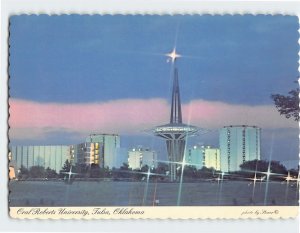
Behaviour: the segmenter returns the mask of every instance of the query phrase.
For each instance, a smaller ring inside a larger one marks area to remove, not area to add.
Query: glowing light
[[[220,174],[216,179],[216,180],[218,183],[219,185],[220,181],[223,181],[223,176],[220,177]]]
[[[266,171],[267,178],[268,180],[271,174],[272,174],[270,170],[270,165],[267,172]]]
[[[288,184],[291,180],[292,183],[292,181],[296,181],[298,186],[299,183],[299,179],[300,181],[299,175],[299,173],[297,178],[295,178],[289,174],[291,173],[289,172],[288,171],[288,175],[284,177],[283,177]]]
[[[285,178],[285,179],[287,182],[288,184],[290,180],[291,181],[294,179],[290,176],[290,172],[288,172],[288,174]]]
[[[254,177],[252,178],[243,178],[246,179],[253,181],[254,187],[257,181],[258,181],[262,182],[266,177],[267,176],[263,176],[259,178],[257,177],[257,173],[258,173],[260,172],[255,172]]]
[[[184,154],[182,162],[180,162],[181,166],[181,172],[179,186],[178,193],[177,202],[177,206],[180,206],[181,202],[181,196],[182,188],[183,178],[184,168],[186,164],[185,157],[185,156]]]
[[[148,188],[150,175],[152,174],[149,166],[147,173],[146,172],[147,178],[146,183],[144,191],[143,204],[143,205],[145,204],[147,200]]]
[[[194,127],[182,127],[171,126],[167,127],[157,127],[155,130],[155,132],[165,132],[172,131],[170,132],[176,131],[174,132],[179,131],[187,132],[192,131],[196,131],[196,128]]]
[[[69,172],[61,172],[64,174],[68,175],[68,181],[70,182],[72,174],[73,175],[79,174],[77,173],[73,173],[72,171],[72,167],[71,165]]]
[[[170,58],[173,64],[177,58],[181,57],[182,56],[176,53],[176,48],[174,48],[172,52],[167,54],[164,54],[169,57],[168,62]]]

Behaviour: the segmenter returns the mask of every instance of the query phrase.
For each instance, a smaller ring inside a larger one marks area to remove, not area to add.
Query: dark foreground
[[[261,183],[257,182],[254,189],[253,183],[242,181],[230,181],[219,183],[215,182],[183,183],[182,186],[181,198],[178,198],[179,190],[179,183],[157,183],[135,182],[118,182],[106,181],[96,182],[90,181],[84,182],[76,181],[72,184],[65,184],[64,182],[42,181],[12,181],[9,185],[11,193],[9,197],[10,201],[10,206],[144,206],[150,206],[154,205],[165,206],[174,206],[178,204],[182,206],[228,206],[237,205],[244,206],[255,205],[259,206],[264,205],[284,205],[293,206],[298,205],[298,188],[295,183],[277,182]]]

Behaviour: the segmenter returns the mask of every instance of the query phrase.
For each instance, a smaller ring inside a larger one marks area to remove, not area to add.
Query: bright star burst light
[[[295,182],[296,184],[297,189],[298,191],[299,183],[299,179],[300,181],[299,177],[300,171],[298,171],[298,177],[294,176],[292,176],[291,177],[290,172],[289,170],[287,176],[283,176],[282,178],[284,178],[286,182],[285,200],[286,203],[288,199],[289,190],[290,182]],[[298,195],[298,192],[296,192],[296,195]],[[291,186],[293,186],[292,184]],[[298,200],[298,197],[297,198]]]
[[[177,170],[181,169],[181,173],[180,178],[178,191],[177,200],[177,206],[179,206],[181,202],[182,185],[183,181],[183,175],[185,166],[190,165],[198,165],[196,164],[187,163],[185,160],[185,156],[184,154],[183,160],[180,162],[174,162],[170,161],[158,160],[156,161],[159,162],[169,164],[176,164],[181,165],[177,167]]]
[[[294,179],[290,176],[290,172],[288,172],[288,174],[285,178],[285,179],[287,182],[287,184],[290,184],[288,183]]]
[[[171,53],[164,54],[168,57],[170,58],[166,61],[170,61],[170,59],[173,64],[175,62],[177,58],[181,57],[181,55],[176,53],[176,49],[175,47]]]
[[[254,200],[255,192],[256,182],[258,181],[262,181],[262,178],[257,178],[257,172],[256,170],[253,178],[251,178],[249,179],[253,181],[253,183],[252,196],[252,200]]]
[[[297,187],[299,184],[299,180],[300,180],[299,176],[300,172],[298,172],[298,177],[296,178],[290,175],[290,171],[288,171],[288,175],[283,177],[287,183],[288,184],[290,182],[295,181],[297,183]]]
[[[289,182],[292,181],[293,178],[290,176],[290,172],[288,172],[288,174],[285,178],[284,176],[286,183],[285,198],[285,202],[287,202],[288,192],[289,194],[288,190],[289,192],[288,188],[289,190]]]
[[[135,171],[120,171],[118,172],[122,173],[139,174],[146,175],[146,179],[144,191],[143,195],[142,204],[143,205],[145,205],[147,200],[148,192],[148,187],[151,175],[152,176],[154,176],[158,177],[158,176],[162,177],[166,177],[169,176],[165,174],[155,173],[151,172],[151,168],[149,167],[147,172]],[[143,181],[145,180],[145,176],[144,178],[143,176],[141,180]],[[129,203],[130,201],[130,196],[129,198]],[[130,194],[131,196],[131,191]]]
[[[269,179],[271,174],[272,176],[271,169],[271,164],[273,152],[274,144],[274,133],[272,133],[271,138],[271,143],[269,151],[270,151],[269,156],[269,160],[268,169],[266,173],[263,174],[266,174],[266,183],[265,190],[264,201],[264,205],[268,204],[267,203],[268,194],[269,188]]]
[[[68,175],[68,182],[70,182],[72,175],[75,175],[79,173],[73,173],[72,171],[72,167],[71,165],[69,172],[61,172],[64,174]]]
[[[142,203],[142,205],[146,205],[148,193],[148,188],[151,175],[152,176],[168,177],[167,176],[166,174],[162,174],[156,173],[151,172],[151,168],[149,167],[147,172],[135,171],[118,171],[122,173],[126,173],[137,174],[146,175],[146,180],[145,185],[143,196]],[[143,178],[145,178],[144,176],[142,179],[143,182],[145,179]]]

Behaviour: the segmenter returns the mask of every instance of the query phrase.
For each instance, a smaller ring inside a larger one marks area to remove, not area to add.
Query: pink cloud
[[[144,128],[149,126],[149,123],[159,124],[163,120],[167,120],[167,112],[168,106],[166,101],[159,99],[152,99],[146,100],[132,99],[118,100],[101,103],[77,104],[41,103],[16,99],[11,99],[9,103],[10,105],[10,116],[9,123],[11,128],[62,128],[81,131],[97,131],[113,133],[137,133]]]
[[[255,125],[264,128],[298,128],[298,124],[291,119],[287,119],[279,114],[276,109],[273,105],[258,105],[254,106],[240,105],[230,104],[221,102],[213,101],[195,100],[183,106],[184,120],[188,123],[209,128],[220,128],[226,125]]]
[[[163,99],[155,98],[157,99],[124,99],[105,102],[80,104],[41,103],[17,99],[10,99],[10,115],[9,122],[11,129],[10,136],[16,138],[40,137],[50,131],[61,129],[65,131],[76,132],[87,134],[94,132],[129,134],[139,134],[142,130],[151,128],[157,125],[168,123],[169,119],[169,105],[167,101]],[[203,128],[214,129],[227,125],[241,124],[256,125],[263,128],[278,128],[299,127],[293,120],[288,120],[279,114],[273,105],[264,105],[254,106],[236,105],[219,102],[199,100],[195,100],[183,105],[183,115],[185,123],[189,123]]]

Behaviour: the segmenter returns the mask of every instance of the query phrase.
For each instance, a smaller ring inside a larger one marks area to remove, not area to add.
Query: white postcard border
[[[45,0],[41,5],[39,0],[3,0],[1,10],[1,36],[1,46],[2,50],[1,69],[2,78],[0,82],[0,101],[2,108],[2,112],[6,112],[0,116],[0,135],[2,139],[0,143],[2,154],[7,155],[7,68],[7,39],[8,35],[7,31],[9,15],[22,13],[35,14],[43,13],[48,14],[77,13],[116,13],[125,12],[133,14],[146,12],[151,14],[174,13],[216,13],[221,14],[228,13],[233,14],[237,13],[284,14],[300,15],[300,4],[298,0],[294,0],[287,2],[279,0],[255,1],[209,1],[196,1],[173,0],[173,4],[166,0],[148,1],[141,0],[137,1],[118,1],[110,0],[104,1],[73,0],[71,5],[68,0],[51,1]],[[159,232],[168,230],[171,224],[175,232],[186,229],[188,223],[194,227],[188,229],[191,232],[197,232],[201,229],[207,232],[224,232],[225,228],[229,232],[239,232],[242,228],[244,233],[257,231],[278,233],[289,228],[289,232],[298,232],[299,228],[299,214],[297,219],[292,219],[272,221],[272,219],[265,220],[263,225],[259,219],[243,222],[234,222],[214,221],[190,222],[173,221],[160,228]],[[28,221],[17,221],[8,217],[7,198],[8,193],[7,182],[7,165],[6,156],[2,156],[0,166],[1,175],[0,184],[0,201],[2,207],[0,211],[1,225],[0,229],[22,231],[28,229]],[[152,232],[154,224],[160,225],[161,221],[141,222],[132,221],[125,225],[123,221],[111,221],[101,222],[101,231],[120,231],[142,232],[140,227],[144,226],[147,232]],[[70,230],[84,230],[88,229],[79,222],[61,221],[57,222],[32,220],[30,226],[30,230],[39,230],[43,229],[52,230],[61,230],[66,227]],[[99,224],[93,221],[88,223],[99,231]],[[139,231],[134,230],[136,227]]]

